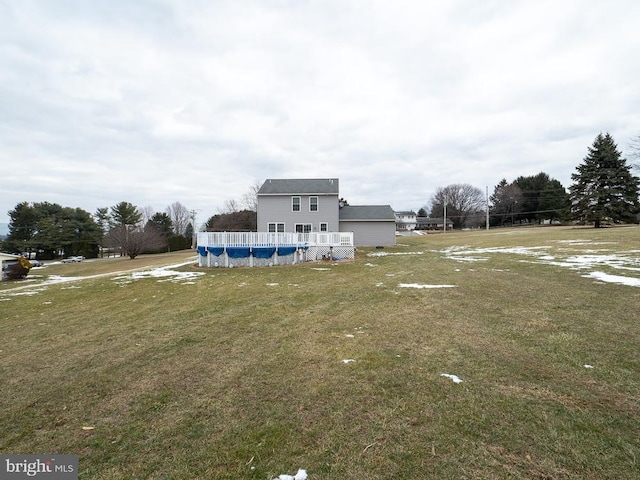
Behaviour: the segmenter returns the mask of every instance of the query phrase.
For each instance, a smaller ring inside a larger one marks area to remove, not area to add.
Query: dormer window
[[[292,197],[292,211],[297,212],[299,212],[301,209],[301,197],[297,196],[293,196],[295,197]]]

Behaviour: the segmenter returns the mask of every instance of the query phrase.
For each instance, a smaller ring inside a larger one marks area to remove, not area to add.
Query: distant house
[[[444,230],[444,218],[440,217],[441,218],[421,217],[416,217],[416,229],[423,230]],[[453,229],[453,222],[447,219],[446,225],[446,229],[449,230]]]
[[[267,179],[257,193],[258,204],[257,213],[257,230],[261,232],[284,233],[288,232],[301,233],[332,232],[353,232],[355,246],[386,246],[395,245],[395,216],[389,205],[362,206],[348,206],[340,204],[339,181],[336,177],[326,179]]]
[[[412,211],[394,211],[396,226],[397,231],[410,231],[416,229],[417,226],[416,213]]]

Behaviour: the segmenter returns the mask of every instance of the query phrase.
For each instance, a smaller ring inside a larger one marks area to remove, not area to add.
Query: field
[[[26,281],[0,283],[0,452],[78,454],[81,479],[269,479],[306,469],[309,479],[465,478],[470,479],[638,479],[640,464],[640,227],[598,229],[557,227],[533,229],[456,232],[399,238],[395,248],[357,250],[356,260],[249,269],[202,269],[191,252],[74,264],[52,264],[33,270]]]

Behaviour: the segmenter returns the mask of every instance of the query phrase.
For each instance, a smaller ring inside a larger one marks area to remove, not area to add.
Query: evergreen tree
[[[37,225],[39,217],[34,207],[27,202],[21,202],[12,210],[8,212],[10,219],[8,235],[4,243],[4,247],[8,252],[19,253],[32,251],[35,247],[33,241],[35,235],[37,231]]]
[[[516,179],[514,183],[519,187],[523,195],[523,200],[521,208],[522,213],[520,217],[530,223],[540,223],[544,220],[552,220],[562,218],[568,204],[568,197],[564,188],[559,181],[550,178],[548,174],[542,172],[534,176],[521,176]]]
[[[158,231],[168,240],[173,234],[173,223],[170,217],[167,213],[155,213],[151,218],[148,223],[154,227]]]
[[[538,217],[540,219],[548,219],[551,221],[564,219],[567,215],[569,203],[569,197],[565,188],[558,180],[553,179],[549,179],[540,193],[539,207],[540,211]]]
[[[113,222],[117,225],[122,226],[134,227],[138,225],[142,219],[142,214],[136,206],[128,202],[121,202],[116,205],[111,207],[111,214]]]
[[[604,135],[600,133],[596,138],[582,164],[576,167],[577,172],[572,175],[572,179],[575,183],[570,187],[571,211],[573,218],[582,222],[593,222],[596,229],[605,221],[622,222],[637,222],[637,215],[640,210],[640,204],[638,198],[640,179],[631,174],[631,168],[621,156],[613,139],[608,133]]]
[[[523,199],[523,195],[521,190],[515,182],[509,183],[504,178],[494,187],[494,191],[490,198],[491,206],[492,204],[490,222],[491,225],[503,225],[506,223],[513,225],[519,213],[522,209]]]
[[[97,256],[99,235],[98,227],[89,213],[78,208],[63,207],[54,203],[44,202],[31,204],[24,202],[17,205],[15,209],[9,212],[11,220],[7,242],[7,246],[11,251],[24,252],[35,252],[38,259],[52,259],[60,255],[82,255],[88,257],[93,257]]]

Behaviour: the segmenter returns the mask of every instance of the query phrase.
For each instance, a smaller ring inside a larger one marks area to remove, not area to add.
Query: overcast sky
[[[0,0],[0,222],[8,222],[7,212],[21,202],[49,202],[90,211],[125,201],[160,212],[176,201],[197,212],[199,224],[267,178],[340,178],[340,194],[352,204],[389,204],[396,210],[416,210],[428,203],[436,188],[453,183],[469,183],[489,192],[501,180],[545,172],[568,188],[571,176],[599,132],[610,132],[627,158],[629,142],[640,133],[640,2],[636,0],[456,0],[392,0],[384,1],[328,0],[193,1],[187,0]]]

